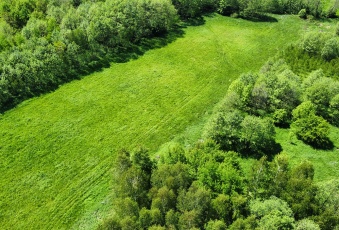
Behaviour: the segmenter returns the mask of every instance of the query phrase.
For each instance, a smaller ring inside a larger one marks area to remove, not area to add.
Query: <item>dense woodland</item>
[[[126,53],[135,53],[138,49],[138,44],[150,37],[163,35],[178,25],[179,19],[188,20],[200,17],[205,13],[215,11],[222,14],[259,20],[266,20],[265,13],[290,13],[295,14],[301,11],[301,17],[334,17],[338,6],[337,0],[325,9],[320,0],[307,1],[273,0],[260,0],[256,1],[242,0],[136,0],[129,1],[119,0],[61,0],[15,0],[5,0],[0,2],[0,90],[0,110],[4,111],[16,105],[23,100],[57,88],[60,84],[70,81],[104,66],[108,66],[111,61],[124,61],[132,56],[126,57]]]

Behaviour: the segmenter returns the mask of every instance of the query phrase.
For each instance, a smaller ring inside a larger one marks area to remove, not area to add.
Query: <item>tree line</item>
[[[189,20],[193,18],[200,17],[207,12],[217,12],[227,15],[234,13],[244,17],[256,17],[257,15],[271,12],[276,13],[294,13],[303,8],[309,13],[317,16],[333,14],[325,14],[321,5],[318,1],[261,0],[254,1],[242,0],[114,0],[3,0],[0,4],[0,111],[4,111],[19,103],[23,100],[57,88],[61,84],[70,81],[104,66],[108,66],[110,62],[124,60],[123,54],[139,52],[141,42],[155,36],[162,36],[175,28],[180,20]],[[337,8],[335,4],[330,8],[335,12]]]

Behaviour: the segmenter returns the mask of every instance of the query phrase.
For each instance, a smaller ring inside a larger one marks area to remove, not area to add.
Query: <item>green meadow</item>
[[[178,33],[173,41],[164,46],[152,49],[137,58],[124,63],[114,63],[108,68],[62,86],[54,92],[24,102],[1,116],[0,121],[0,225],[2,229],[92,229],[110,211],[112,191],[112,164],[116,152],[123,148],[132,149],[139,146],[146,146],[153,155],[162,145],[176,139],[191,145],[199,138],[201,129],[216,105],[224,96],[229,84],[243,72],[256,71],[272,56],[288,44],[299,39],[303,32],[317,25],[300,19],[296,16],[275,16],[279,22],[254,22],[217,15],[204,17],[205,21],[202,25],[182,28],[182,33]],[[323,173],[319,179],[329,179],[338,174],[334,152],[329,154],[334,170]],[[305,151],[301,143],[295,145],[287,144],[292,151]],[[283,140],[287,134],[282,130],[277,136]]]

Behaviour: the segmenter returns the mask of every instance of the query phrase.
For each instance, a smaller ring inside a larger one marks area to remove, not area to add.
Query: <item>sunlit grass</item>
[[[278,23],[263,23],[253,22],[214,15],[206,18],[204,25],[184,29],[184,36],[162,48],[149,51],[137,59],[126,63],[114,64],[109,68],[63,86],[54,92],[25,102],[2,116],[0,122],[0,187],[0,220],[2,229],[92,229],[108,211],[110,205],[112,162],[117,151],[124,147],[129,149],[142,144],[154,152],[163,144],[179,137],[181,141],[193,142],[198,138],[204,120],[208,118],[216,104],[224,95],[231,81],[238,77],[242,72],[256,71],[278,50],[298,38],[306,22],[290,16],[277,16]]]

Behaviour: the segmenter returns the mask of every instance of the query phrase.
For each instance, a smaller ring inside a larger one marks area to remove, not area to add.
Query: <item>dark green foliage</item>
[[[179,213],[175,212],[172,208],[171,210],[167,212],[165,217],[166,225],[167,227],[171,229],[175,229],[175,228],[178,224],[179,217]]]
[[[196,218],[196,225],[197,223],[199,227],[200,226],[209,219],[211,202],[211,195],[210,191],[203,188],[199,186],[197,182],[193,182],[190,188],[186,191],[182,190],[178,196],[177,205],[178,210],[182,212],[185,217],[185,219],[189,217]],[[179,220],[179,226],[180,224],[180,218]]]
[[[308,217],[306,216],[316,215],[318,211],[318,205],[315,198],[316,197],[317,187],[313,183],[314,170],[313,166],[309,161],[303,162],[292,170],[291,175],[288,181],[285,192],[281,196],[290,206],[293,211],[296,220],[299,220]]]
[[[330,102],[329,108],[329,112],[328,113],[330,118],[330,122],[334,125],[339,126],[339,94],[338,94],[332,98]]]
[[[173,190],[169,190],[167,187],[163,187],[159,189],[158,189],[157,193],[152,196],[152,203],[151,207],[159,209],[161,211],[162,215],[164,215],[169,211],[172,209],[175,209],[176,205],[176,196]]]
[[[150,159],[148,150],[141,147],[139,149],[133,150],[135,151],[131,154],[131,158],[132,164],[137,166],[142,170],[148,174],[152,174],[151,173],[155,166],[155,163]]]
[[[147,209],[145,207],[141,209],[139,213],[139,224],[142,230],[143,229],[148,229],[152,224],[152,218],[151,211]]]
[[[201,5],[200,1],[196,0],[172,0],[173,5],[175,6],[178,11],[178,13],[182,18],[187,19],[196,17],[201,15],[202,11],[201,9],[202,5]]]
[[[0,12],[3,17],[9,25],[10,24],[14,29],[19,29],[26,25],[26,24],[30,17],[30,14],[34,11],[35,7],[35,1],[33,0],[22,0],[14,1],[4,0],[0,6],[1,6]]]
[[[234,152],[224,152],[220,150],[218,145],[209,140],[205,142],[200,142],[189,150],[183,150],[179,145],[175,146],[187,160],[186,164],[181,163],[179,157],[177,163],[172,162],[168,164],[160,161],[153,167],[148,176],[152,178],[151,187],[143,187],[143,193],[146,193],[151,202],[147,203],[138,202],[132,188],[127,192],[114,199],[114,216],[102,222],[98,229],[227,229],[279,229],[308,229],[319,229],[318,225],[323,229],[331,229],[338,224],[338,200],[336,194],[339,185],[334,181],[318,187],[313,182],[315,172],[312,163],[305,161],[291,169],[286,154],[278,154],[272,161],[268,161],[266,156],[254,161],[249,178],[245,178],[240,167],[238,155]],[[117,172],[121,174],[135,168],[141,170],[141,162],[151,162],[147,158],[146,151],[139,150],[137,155],[132,156],[126,151],[121,151],[118,155],[116,163]],[[311,103],[304,103],[302,106],[314,111]],[[301,117],[305,115],[300,110],[300,113],[295,112],[295,117]],[[146,158],[142,161],[136,160],[136,156],[141,159]],[[315,222],[310,221],[305,218],[312,218]],[[124,184],[125,178],[120,183]],[[135,187],[139,187],[137,182]]]
[[[307,17],[306,9],[301,9],[298,14],[299,17],[303,19],[306,19]]]
[[[200,17],[205,13],[210,11],[214,11],[217,5],[218,1],[219,0],[172,0],[172,2],[181,18],[186,20],[189,19]]]
[[[211,201],[211,206],[215,216],[215,218],[218,218],[227,224],[228,224],[232,223],[233,217],[232,219],[233,209],[230,196],[228,195],[223,194],[219,194],[216,198]]]
[[[249,180],[249,191],[251,195],[255,198],[259,197],[262,198],[268,198],[273,195],[279,197],[280,197],[282,192],[282,188],[285,188],[289,179],[289,174],[288,176],[289,169],[287,156],[283,154],[279,154],[274,158],[272,162],[268,162],[267,157],[263,157],[258,161],[253,164]]]
[[[239,230],[237,229],[251,230],[256,229],[257,225],[256,221],[256,217],[252,215],[244,219],[245,218],[239,218],[234,221],[229,227],[230,230]]]

